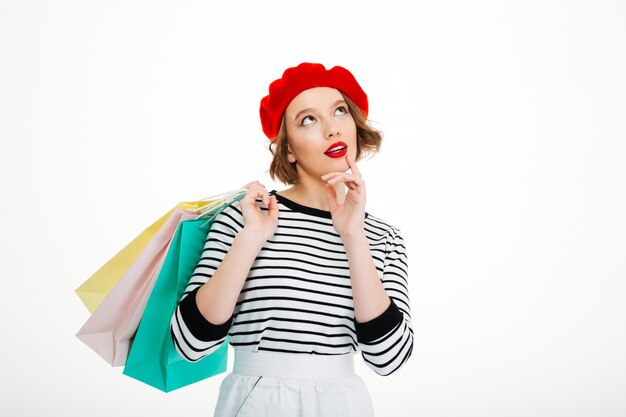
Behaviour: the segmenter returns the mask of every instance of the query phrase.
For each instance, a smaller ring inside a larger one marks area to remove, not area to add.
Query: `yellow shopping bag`
[[[99,269],[80,286],[75,291],[90,312],[92,314],[144,249],[149,242],[177,208],[196,211],[201,216],[206,215],[212,207],[217,206],[237,193],[242,191],[239,189],[197,201],[181,202],[152,224],[142,232]]]

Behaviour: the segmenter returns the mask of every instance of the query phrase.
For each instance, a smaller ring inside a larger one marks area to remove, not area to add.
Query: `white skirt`
[[[336,355],[291,354],[268,352],[254,352],[235,349],[233,372],[226,376],[221,385],[215,410],[214,417],[337,417],[374,417],[371,398],[363,381],[354,371],[354,354]]]

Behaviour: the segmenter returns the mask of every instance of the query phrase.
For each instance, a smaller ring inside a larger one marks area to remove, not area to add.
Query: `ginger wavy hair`
[[[298,178],[296,163],[290,163],[288,160],[288,138],[284,114],[278,133],[275,139],[269,145],[269,150],[273,156],[269,171],[270,177],[275,181],[277,180],[288,185],[295,184]],[[357,162],[367,156],[372,156],[379,152],[383,137],[383,133],[369,125],[370,123],[359,108],[347,97],[341,93],[355,122],[357,134],[357,149],[355,162]]]

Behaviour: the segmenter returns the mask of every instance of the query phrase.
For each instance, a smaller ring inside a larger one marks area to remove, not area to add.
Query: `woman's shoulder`
[[[395,224],[388,221],[387,220],[368,212],[365,221],[366,229],[368,227],[374,231],[377,231],[377,234],[381,234],[395,236],[402,234],[400,230]]]

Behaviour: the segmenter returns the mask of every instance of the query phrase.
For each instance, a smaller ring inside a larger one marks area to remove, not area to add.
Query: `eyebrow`
[[[305,108],[297,113],[293,119],[294,121],[298,119],[302,113],[305,113],[313,111],[315,109],[309,108]],[[340,104],[342,103],[347,105],[346,101],[342,99],[340,99],[336,101],[331,107],[335,107]]]

